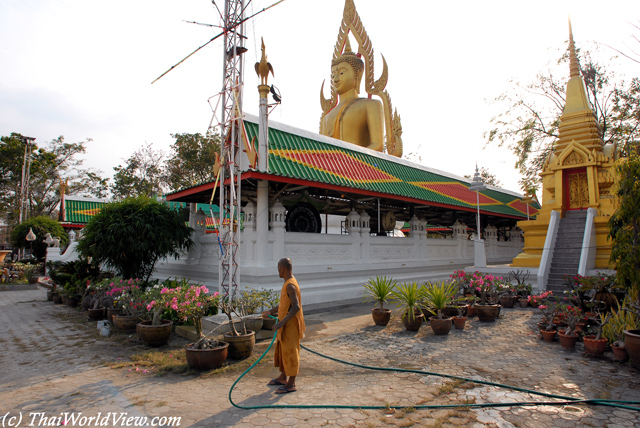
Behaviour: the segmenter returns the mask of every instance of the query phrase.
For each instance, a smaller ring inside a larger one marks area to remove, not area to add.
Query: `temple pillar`
[[[363,212],[360,216],[360,220],[361,228],[360,232],[361,246],[361,256],[363,260],[370,260],[370,236],[371,232],[370,225],[370,217],[365,210]]]
[[[275,236],[273,247],[271,254],[273,255],[272,260],[279,260],[285,256],[284,248],[285,248],[284,242],[285,228],[286,224],[285,219],[286,210],[280,201],[276,201],[271,208],[270,213],[270,220],[269,225]]]
[[[257,198],[257,207],[255,219],[256,241],[256,266],[266,266],[268,259],[268,242],[269,220],[269,215],[268,200],[269,196],[268,187],[268,181],[264,180],[258,181]]]
[[[360,216],[354,209],[347,215],[346,219],[348,226],[348,231],[351,238],[352,246],[351,254],[354,261],[361,259],[360,238],[360,233],[361,229],[360,224]]]

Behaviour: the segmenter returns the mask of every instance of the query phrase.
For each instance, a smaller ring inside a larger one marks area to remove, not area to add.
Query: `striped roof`
[[[338,140],[270,121],[269,126],[269,175],[305,180],[313,182],[387,195],[426,205],[459,207],[476,209],[476,192],[468,190],[471,180]],[[488,185],[486,190],[480,192],[480,207],[483,212],[521,218],[527,218],[527,206],[520,194]],[[249,139],[258,136],[258,122],[256,116],[246,115],[244,122]],[[531,216],[535,215],[540,207],[536,202],[530,203],[529,212]]]
[[[62,225],[73,225],[84,226],[94,216],[99,212],[104,205],[111,202],[105,199],[88,198],[73,196],[65,196],[65,217]],[[172,209],[181,209],[189,205],[183,202],[163,201]],[[197,209],[204,211],[209,216],[209,204],[197,204]],[[206,224],[208,229],[213,228],[213,224],[211,219],[207,216]],[[216,205],[211,206],[214,213],[218,213],[220,208]]]

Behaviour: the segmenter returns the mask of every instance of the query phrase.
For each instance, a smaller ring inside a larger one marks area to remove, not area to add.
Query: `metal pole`
[[[477,225],[476,223],[477,229],[477,239],[479,240],[481,239],[480,222],[479,200],[479,192],[480,191],[476,190],[477,198]]]

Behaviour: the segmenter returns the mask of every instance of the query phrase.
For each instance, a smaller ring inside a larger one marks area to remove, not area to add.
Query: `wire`
[[[279,4],[286,0],[280,0],[275,3],[261,10],[246,18],[244,18],[233,25],[231,27],[227,28],[204,44],[199,47],[177,63],[171,67],[157,78],[150,83],[152,84],[159,80],[179,65],[185,61],[190,57],[203,48],[226,33],[234,29],[246,21],[252,18],[261,13],[266,11]]]

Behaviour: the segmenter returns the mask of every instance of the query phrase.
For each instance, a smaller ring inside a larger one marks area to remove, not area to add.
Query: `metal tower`
[[[246,50],[243,45],[244,41],[244,26],[243,22],[244,10],[243,0],[226,0],[223,19],[224,43],[222,105],[222,131],[220,183],[220,203],[219,224],[221,236],[221,253],[219,268],[219,288],[221,293],[227,293],[234,297],[240,280],[238,265],[240,238],[241,198],[241,178],[240,174],[241,144],[240,122],[242,114],[243,62],[243,54]]]

